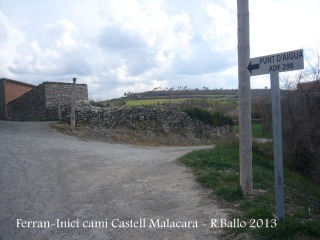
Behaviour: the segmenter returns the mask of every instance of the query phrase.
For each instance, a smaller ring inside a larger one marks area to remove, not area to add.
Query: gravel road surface
[[[59,133],[49,127],[49,123],[43,122],[12,122],[0,121],[0,240],[27,239],[34,240],[59,239],[218,239],[220,230],[211,226],[211,219],[225,219],[227,216],[223,209],[218,208],[214,200],[210,198],[210,193],[199,186],[196,182],[191,171],[177,161],[179,157],[190,151],[202,147],[139,147],[135,146],[92,141],[82,141],[77,138]]]

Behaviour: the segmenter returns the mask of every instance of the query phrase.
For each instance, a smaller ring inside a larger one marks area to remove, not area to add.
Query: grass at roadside
[[[263,131],[263,125],[260,123],[253,123],[252,126],[252,134],[254,138],[261,138],[272,139],[272,134],[270,133],[264,134]],[[233,132],[235,133],[239,133],[239,125],[235,125],[234,127],[233,125]]]
[[[246,228],[226,228],[226,235],[244,233],[250,234],[251,237],[257,239],[320,239],[320,188],[299,175],[286,169],[285,172],[285,195],[286,199],[285,204],[286,213],[285,222],[281,222],[277,221],[275,226],[273,214],[275,202],[273,165],[272,156],[272,143],[255,145],[253,148],[253,175],[254,195],[250,197],[243,197],[239,184],[239,152],[238,143],[235,141],[231,143],[220,144],[216,148],[212,149],[195,151],[182,157],[181,161],[194,169],[197,179],[206,187],[213,189],[215,195],[222,199],[231,209],[234,205],[235,212],[230,220],[239,218],[239,219],[247,222]]]

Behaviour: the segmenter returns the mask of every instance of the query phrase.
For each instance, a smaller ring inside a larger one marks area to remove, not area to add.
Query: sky
[[[46,81],[72,82],[72,78],[77,78],[77,83],[88,83],[89,99],[102,100],[120,97],[129,92],[141,92],[159,88],[186,88],[238,89],[237,50],[237,0],[231,0],[27,0],[0,0],[0,78],[8,78],[33,84],[39,84]],[[312,63],[315,53],[320,45],[319,16],[320,0],[249,0],[250,24],[250,58],[299,49],[304,49],[305,59]],[[270,87],[269,75],[251,77],[251,88],[261,88]],[[285,74],[296,74],[295,70]]]

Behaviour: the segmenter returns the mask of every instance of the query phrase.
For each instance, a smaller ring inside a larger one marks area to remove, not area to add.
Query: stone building
[[[50,120],[54,120],[58,119],[58,111],[59,105],[70,105],[72,97],[72,83],[44,82],[30,91],[18,98],[12,101],[7,104],[7,114],[9,120],[22,121],[35,121]],[[88,90],[86,84],[77,84],[76,96],[76,100],[88,100]]]
[[[6,105],[11,101],[12,101],[35,88],[37,86],[30,84],[5,78],[1,78],[3,79],[0,79],[0,120],[6,120],[7,118],[7,109]]]

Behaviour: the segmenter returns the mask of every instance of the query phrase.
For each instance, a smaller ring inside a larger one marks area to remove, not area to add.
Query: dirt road
[[[177,158],[198,147],[137,147],[129,145],[113,144],[91,141],[82,141],[77,138],[59,133],[49,127],[48,123],[22,122],[10,122],[0,121],[0,240],[13,239],[107,239],[218,239],[219,228],[211,228],[210,219],[217,219],[226,218],[224,211],[218,208],[214,201],[209,198],[209,194],[196,183],[190,170],[178,163]]]

